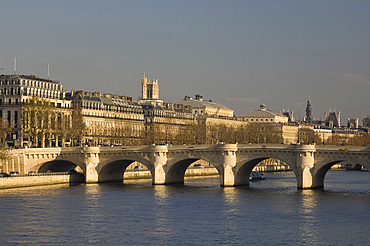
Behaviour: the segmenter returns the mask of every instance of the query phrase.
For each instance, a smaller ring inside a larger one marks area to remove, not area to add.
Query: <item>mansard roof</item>
[[[260,108],[249,112],[239,117],[252,117],[267,118],[271,118],[277,116],[283,116],[282,114],[273,112],[273,111],[266,109],[266,107],[265,105],[261,105]]]
[[[232,110],[224,105],[212,102],[213,101],[208,101],[201,99],[196,99],[186,96],[185,97],[185,98],[180,101],[176,102],[178,104],[188,105],[193,107],[194,108],[202,108],[207,107],[214,108],[218,108]]]
[[[23,75],[13,74],[7,75],[1,74],[0,77],[0,79],[21,79],[32,80],[46,82],[55,83],[60,84],[60,81],[47,79],[41,78],[35,75]]]
[[[90,92],[85,93],[81,91],[79,91],[73,95],[71,99],[74,101],[88,101],[99,102],[104,105],[108,105],[125,106],[136,106],[140,107],[140,105],[134,102],[126,100],[122,100],[115,98],[110,98],[100,94],[94,95],[94,93],[88,93]]]

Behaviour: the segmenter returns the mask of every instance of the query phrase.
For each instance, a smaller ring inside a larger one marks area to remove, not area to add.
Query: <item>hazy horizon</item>
[[[17,57],[17,74],[33,74],[47,79],[47,64],[50,64],[50,79],[59,80],[65,90],[82,90],[106,92],[130,96],[135,100],[141,95],[141,73],[145,72],[148,78],[159,80],[161,98],[165,101],[177,102],[187,95],[203,94],[206,100],[210,99],[234,109],[237,116],[258,108],[263,103],[272,111],[293,110],[296,118],[303,118],[307,100],[311,99],[313,118],[323,119],[325,111],[341,111],[342,124],[346,124],[347,117],[363,119],[369,114],[370,103],[367,99],[370,88],[370,56],[369,1],[165,1],[20,1],[0,1],[0,19],[2,24],[0,58],[0,73],[13,73],[13,59]]]

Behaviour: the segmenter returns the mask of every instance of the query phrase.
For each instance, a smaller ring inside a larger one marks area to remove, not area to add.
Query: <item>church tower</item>
[[[146,78],[145,73],[143,73],[142,82],[142,95],[141,99],[151,99],[158,100],[159,98],[159,88],[158,79],[151,81]]]
[[[310,100],[307,101],[306,112],[306,119],[305,119],[307,123],[312,124],[312,110]]]
[[[147,103],[154,104],[163,104],[163,102],[159,97],[159,86],[158,79],[150,81],[145,75],[145,73],[144,72],[141,80],[142,88],[142,93],[141,97],[139,101],[140,104]]]

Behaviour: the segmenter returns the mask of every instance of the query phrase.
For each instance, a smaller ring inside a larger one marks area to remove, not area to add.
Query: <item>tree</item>
[[[71,122],[68,122],[67,127],[67,132],[71,139],[72,145],[75,146],[79,146],[82,142],[83,136],[86,135],[87,131],[87,127],[84,121],[83,122],[82,109],[78,104],[72,111],[71,120]]]
[[[10,127],[8,122],[3,120],[0,117],[0,160],[3,160],[7,158],[8,154],[9,148],[6,142],[6,138],[8,134],[10,134],[12,129]]]
[[[298,139],[299,139],[299,143],[306,144],[313,144],[315,141],[315,137],[314,130],[310,128],[300,128],[298,134],[299,134]]]

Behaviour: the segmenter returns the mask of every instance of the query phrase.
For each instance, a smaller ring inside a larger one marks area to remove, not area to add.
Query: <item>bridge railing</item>
[[[66,175],[75,174],[77,173],[65,172],[50,172],[46,173],[38,173],[22,174],[12,174],[8,177],[2,177],[4,178],[27,177],[44,176],[49,176]]]

